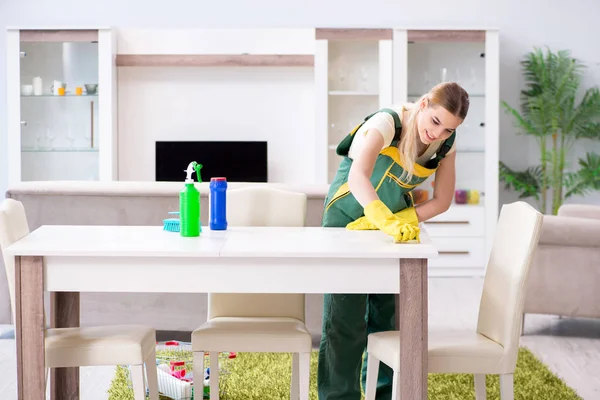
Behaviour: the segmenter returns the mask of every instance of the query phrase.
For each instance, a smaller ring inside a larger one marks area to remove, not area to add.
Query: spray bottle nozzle
[[[194,182],[193,178],[192,177],[192,173],[196,172],[196,177],[197,175],[198,182],[202,182],[200,171],[202,167],[202,165],[194,161],[190,163],[185,171],[187,175],[186,174],[186,178],[185,182]]]

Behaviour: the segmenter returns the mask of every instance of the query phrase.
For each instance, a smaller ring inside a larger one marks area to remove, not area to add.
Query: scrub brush
[[[163,220],[163,229],[164,231],[175,232],[179,232],[180,230],[180,219],[178,218],[169,218]],[[169,214],[178,215],[179,215],[179,212],[169,212]]]

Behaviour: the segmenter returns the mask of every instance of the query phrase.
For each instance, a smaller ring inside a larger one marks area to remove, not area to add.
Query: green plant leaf
[[[586,91],[584,96],[580,103],[576,107],[565,108],[565,119],[561,128],[566,135],[570,135],[576,138],[583,138],[600,139],[600,91],[596,88],[591,88]]]
[[[593,153],[587,153],[585,159],[579,159],[579,163],[580,169],[576,172],[570,173],[565,175],[565,180],[564,185],[567,190],[564,197],[567,198],[576,195],[584,196],[594,191],[600,190],[600,155]]]
[[[500,180],[505,183],[505,189],[511,189],[519,193],[519,198],[525,198],[532,197],[539,201],[540,190],[541,166],[531,167],[523,171],[515,171],[506,166],[503,162],[500,162],[499,170],[500,172]]]

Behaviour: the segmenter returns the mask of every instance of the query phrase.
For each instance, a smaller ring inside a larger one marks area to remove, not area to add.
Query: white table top
[[[421,244],[395,244],[391,237],[380,231],[351,231],[341,228],[304,227],[300,228],[272,227],[231,227],[224,231],[211,231],[208,227],[204,227],[200,237],[190,238],[181,237],[179,233],[162,231],[162,226],[42,226],[4,250],[10,256],[63,256],[116,257],[222,257],[271,258],[283,257],[288,258],[381,258],[388,259],[411,258],[432,258],[439,255],[423,227],[421,231]]]

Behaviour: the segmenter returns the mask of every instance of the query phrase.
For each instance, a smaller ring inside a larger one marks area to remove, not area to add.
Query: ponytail
[[[404,171],[401,179],[408,183],[412,179],[414,171],[414,164],[416,160],[418,151],[418,142],[419,138],[418,131],[418,123],[417,119],[419,111],[418,104],[428,96],[426,94],[419,99],[419,101],[409,106],[408,111],[408,120],[404,126],[406,126],[406,130],[401,137],[399,147],[400,158],[404,167]]]

